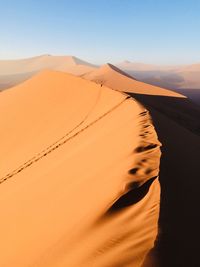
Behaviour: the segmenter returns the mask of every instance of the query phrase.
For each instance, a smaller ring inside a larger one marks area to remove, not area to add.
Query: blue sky
[[[20,58],[44,54],[67,55],[73,55],[94,63],[100,63],[110,62],[115,63],[124,60],[158,64],[183,64],[200,62],[200,0],[5,0],[0,0],[0,59],[5,59]]]

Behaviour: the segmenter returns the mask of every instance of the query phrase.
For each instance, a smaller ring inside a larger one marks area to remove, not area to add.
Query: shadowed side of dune
[[[159,235],[158,250],[151,250],[144,263],[144,267],[149,266],[156,267],[159,263],[161,267],[178,267],[199,266],[198,253],[198,245],[196,245],[194,238],[198,229],[197,225],[200,223],[198,219],[199,188],[200,184],[199,179],[199,173],[198,160],[200,148],[200,142],[199,138],[200,132],[200,107],[196,105],[182,95],[175,92],[136,81],[132,80],[113,69],[110,72],[102,71],[101,78],[107,86],[120,91],[126,91],[146,107],[150,112],[152,116],[154,124],[158,133],[158,137],[162,144],[162,152],[160,178],[162,191],[161,200],[161,213],[160,220],[161,234]],[[123,201],[119,201],[117,207],[123,206]],[[89,77],[95,81],[95,77]],[[159,262],[153,261],[157,258]]]
[[[158,250],[152,250],[146,258],[144,266],[150,266],[155,267],[158,263],[162,267],[178,267],[199,266],[198,253],[198,245],[196,245],[194,238],[198,229],[197,225],[200,223],[198,219],[199,188],[200,184],[199,179],[199,173],[198,160],[200,148],[200,142],[199,138],[200,132],[200,107],[196,105],[182,95],[172,91],[142,83],[132,80],[113,69],[109,73],[105,71],[101,73],[101,78],[107,86],[120,91],[126,91],[146,107],[150,112],[152,116],[154,124],[158,133],[158,137],[162,144],[162,153],[160,177],[162,191],[161,200],[161,212],[160,221],[161,233],[159,237]],[[123,201],[120,201],[118,206],[122,205]],[[156,257],[159,262],[155,263]],[[95,82],[95,77],[91,77]]]
[[[156,175],[155,177],[151,178],[143,184],[142,185],[137,187],[134,182],[133,185],[131,187],[130,191],[123,195],[109,208],[108,213],[109,214],[115,213],[121,210],[126,207],[128,207],[135,204],[141,200],[148,192],[153,182],[157,177]]]
[[[179,94],[180,93],[188,97],[189,98],[194,102],[199,105],[200,105],[200,89],[178,89],[176,90]]]
[[[199,266],[199,246],[195,238],[199,230],[200,221],[198,212],[200,200],[199,190],[200,184],[199,158],[200,148],[200,135],[199,120],[200,116],[199,107],[186,99],[165,97],[147,96],[134,94],[134,97],[139,100],[147,107],[150,112],[160,140],[163,144],[160,171],[160,181],[162,190],[161,195],[160,235],[158,240],[156,253],[161,267],[186,267],[190,266],[195,267]]]
[[[132,94],[134,97],[146,106],[153,108],[166,116],[185,128],[198,135],[200,135],[200,109],[199,105],[195,104],[191,100],[187,98],[183,98],[166,96],[156,96],[150,95],[136,94]]]

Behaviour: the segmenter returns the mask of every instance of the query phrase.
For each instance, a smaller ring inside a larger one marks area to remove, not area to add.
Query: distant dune
[[[168,66],[150,65],[141,63],[137,63],[126,61],[117,64],[115,65],[129,74],[142,81],[150,84],[159,86],[170,89],[192,89],[190,88],[196,89],[200,89],[200,64],[196,64],[179,66]]]
[[[135,79],[127,74],[123,72],[112,64],[106,64],[101,67],[82,76],[86,79],[92,80],[92,81],[103,84],[116,90],[132,93],[137,93],[151,95],[162,95],[174,97],[184,97],[184,96],[178,93],[158,87],[147,84],[146,84]]]
[[[0,90],[8,89],[30,78],[37,73],[43,70],[53,70],[67,72],[79,76],[86,75],[96,70],[99,76],[101,72],[105,67],[105,66],[100,67],[100,71],[97,66],[73,56],[59,56],[43,55],[41,56],[18,60],[0,60]],[[153,65],[127,61],[117,63],[115,66],[132,77],[143,82],[160,87],[173,90],[180,89],[200,89],[200,64],[196,64],[179,66],[165,66]]]
[[[96,66],[89,63],[78,58],[71,56],[59,56],[44,55],[36,57],[18,60],[0,60],[0,90],[6,89],[16,85],[30,78],[37,73],[43,70],[54,70],[61,71],[73,74],[78,76],[86,73],[96,68]]]
[[[72,267],[141,266],[146,263],[150,251],[154,246],[158,231],[158,225],[160,190],[158,179],[160,155],[159,142],[155,131],[152,125],[148,111],[128,95],[72,75],[54,71],[45,71],[16,87],[2,92],[0,96],[0,112],[6,116],[0,116],[1,133],[0,144],[1,148],[0,157],[1,166],[0,171],[0,234],[1,238],[0,247],[1,252],[0,261],[0,266],[13,267],[26,267],[30,266],[45,267],[68,266]]]

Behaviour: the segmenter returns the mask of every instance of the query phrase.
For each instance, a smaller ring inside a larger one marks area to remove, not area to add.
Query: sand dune
[[[59,56],[44,55],[20,60],[0,60],[0,89],[6,89],[18,84],[30,78],[34,75],[42,70],[53,70],[67,72],[78,76],[86,73],[96,68],[97,67],[87,62],[75,57],[71,56]]]
[[[160,233],[158,245],[158,256],[160,260],[160,266],[165,267],[175,267],[179,266],[183,267],[194,266],[199,266],[199,244],[196,242],[194,237],[198,235],[200,220],[198,211],[200,199],[199,190],[199,163],[200,137],[194,131],[187,129],[171,118],[163,111],[159,111],[152,106],[145,105],[150,110],[159,138],[162,143],[162,154],[160,170],[160,180],[162,191],[161,198]],[[183,104],[184,106],[185,99],[179,99],[179,105]],[[197,114],[200,118],[200,109]],[[185,110],[186,114],[189,108]]]
[[[118,63],[114,64],[119,68],[131,71],[157,71],[166,70],[164,71],[171,70],[176,70],[180,69],[181,66],[176,66],[160,65],[146,64],[138,62],[133,62],[125,60],[125,61]]]
[[[109,64],[106,64],[100,68],[83,75],[84,78],[99,83],[103,84],[107,86],[116,90],[132,93],[135,93],[151,95],[161,95],[175,97],[185,97],[180,94],[172,91],[171,91],[158,87],[147,84],[146,84],[135,79],[122,71],[113,65]]]
[[[59,56],[43,55],[41,56],[18,60],[0,60],[0,90],[10,88],[26,80],[42,70],[46,69],[67,72],[79,76],[87,74],[97,69],[97,73],[101,73],[101,69],[106,66],[102,66],[99,71],[96,66],[73,56]],[[169,89],[200,89],[200,64],[184,65],[171,66],[157,65],[146,64],[127,61],[125,61],[114,65],[118,68],[133,77],[141,81],[152,85]]]
[[[0,60],[0,90],[8,89],[30,78],[34,75],[42,70],[53,70],[67,72],[79,76],[86,75],[93,71],[98,73],[95,75],[100,75],[102,69],[104,70],[106,65],[101,67],[99,69],[94,65],[73,56],[59,56],[44,55],[40,56],[18,60]],[[169,89],[200,89],[200,64],[173,66],[165,66],[153,65],[127,61],[115,64],[115,66],[131,76],[141,81],[152,85]]]
[[[150,89],[149,85],[143,83],[142,89],[139,94],[139,89],[130,86],[130,84],[134,85],[135,79],[130,82],[127,76],[123,76],[123,83],[121,77],[122,73],[119,72],[112,75],[108,75],[108,67],[106,67],[104,72],[101,72],[101,81],[116,90],[122,90],[124,85],[125,91],[130,91],[132,96],[143,104],[150,112],[154,122],[159,138],[163,144],[160,171],[160,179],[162,191],[161,198],[161,207],[160,226],[161,230],[158,243],[157,248],[154,252],[159,262],[159,266],[164,267],[175,267],[180,266],[184,267],[193,266],[198,266],[199,262],[198,252],[199,248],[198,242],[194,242],[194,237],[199,228],[200,220],[197,212],[200,200],[199,193],[199,165],[200,137],[200,107],[188,99],[168,90],[164,95],[161,88],[156,88],[157,96],[153,90],[152,94],[144,92],[143,88]],[[98,74],[94,80],[98,81]],[[143,266],[149,266],[148,262]],[[150,264],[150,266],[155,266],[155,264]]]
[[[142,81],[154,85],[159,86],[170,89],[200,89],[200,64],[185,65],[175,66],[166,66],[152,65],[140,63],[137,63],[126,61],[116,64],[116,66],[133,76]]]
[[[95,266],[99,267],[114,266],[130,266],[155,267],[157,263],[153,262],[155,253],[161,267],[198,266],[198,248],[193,239],[199,224],[197,213],[199,200],[198,187],[199,189],[198,166],[200,123],[200,107],[182,95],[175,92],[141,82],[111,64],[107,64],[97,69],[91,69],[80,78],[60,72],[46,71],[18,86],[1,93],[0,104],[1,114],[7,114],[0,118],[1,126],[0,180],[1,202],[7,204],[0,206],[2,217],[0,224],[2,242],[1,247],[0,266],[42,266],[69,266],[76,267]],[[152,251],[158,230],[157,223],[159,212],[160,187],[157,178],[159,170],[159,144],[147,110],[138,103],[141,102],[150,112],[160,139],[163,144],[160,171],[160,180],[162,187],[160,226],[161,230],[156,247]],[[127,92],[133,99],[123,92]],[[199,70],[195,67],[192,71]]]
[[[154,245],[158,230],[157,224],[159,212],[160,186],[157,178],[159,170],[160,144],[152,124],[147,110],[133,99],[122,93],[72,75],[53,71],[45,71],[20,85],[9,90],[3,91],[0,98],[0,112],[7,115],[0,117],[1,133],[0,144],[1,148],[0,157],[1,166],[0,171],[0,208],[1,218],[0,223],[1,249],[0,266],[9,267],[45,267],[68,266],[72,267],[141,266],[146,260],[147,255]]]

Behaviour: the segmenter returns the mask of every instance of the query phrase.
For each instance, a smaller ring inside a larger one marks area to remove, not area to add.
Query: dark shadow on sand
[[[107,214],[112,214],[117,212],[131,205],[133,205],[140,201],[148,192],[152,183],[157,177],[153,177],[143,184],[144,185],[138,186],[134,183],[131,185],[130,186],[130,191],[129,191],[118,199],[110,208],[107,212]]]
[[[160,169],[161,197],[161,209],[159,222],[160,228],[160,234],[158,238],[157,246],[154,252],[159,260],[159,266],[164,267],[196,267],[200,266],[199,259],[199,241],[198,234],[200,226],[200,217],[199,213],[200,199],[200,113],[200,107],[191,102],[187,99],[170,97],[132,94],[133,97],[141,102],[150,111],[159,139],[162,144],[162,153]]]
[[[184,95],[191,99],[193,102],[199,105],[200,105],[200,89],[176,89],[175,91]]]

